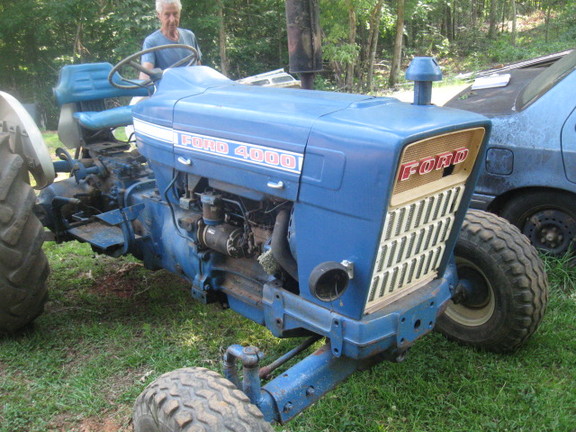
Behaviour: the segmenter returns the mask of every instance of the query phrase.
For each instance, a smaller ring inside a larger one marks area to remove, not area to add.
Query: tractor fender
[[[18,100],[9,94],[4,92],[0,91],[0,126],[4,132],[10,133],[12,142],[16,151],[24,157],[28,169],[34,178],[36,183],[35,187],[39,189],[43,188],[51,184],[55,178],[55,170],[47,148],[45,144],[41,133],[36,124],[28,112]]]

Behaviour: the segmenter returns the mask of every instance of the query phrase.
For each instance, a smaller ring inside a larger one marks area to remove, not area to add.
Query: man
[[[144,40],[143,47],[144,50],[153,47],[170,44],[183,44],[192,46],[198,51],[198,58],[195,64],[200,64],[201,52],[196,38],[193,32],[189,30],[178,28],[182,6],[180,0],[156,0],[156,9],[161,26],[161,28],[150,35]],[[191,53],[191,51],[184,49],[170,48],[146,54],[142,56],[142,65],[149,69],[158,68],[165,69],[171,66]]]
[[[180,0],[156,0],[156,9],[161,26],[161,28],[148,36],[144,41],[143,46],[143,50],[154,47],[170,44],[183,44],[191,46],[197,50],[198,56],[195,64],[200,65],[201,53],[200,48],[193,32],[186,29],[178,28],[182,6]],[[190,50],[177,48],[169,48],[146,54],[141,57],[141,63],[145,68],[150,69],[159,68],[163,70],[171,66],[192,53]],[[129,105],[133,105],[147,98],[143,97],[133,97]],[[126,134],[131,138],[133,133],[133,128],[131,125],[126,127]],[[140,72],[139,78],[145,80],[149,78],[144,72]]]

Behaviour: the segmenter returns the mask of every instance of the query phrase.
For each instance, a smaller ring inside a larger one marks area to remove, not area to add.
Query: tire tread
[[[0,133],[0,300],[0,332],[14,332],[28,324],[42,313],[47,298],[46,281],[49,271],[48,262],[42,249],[44,239],[43,226],[33,212],[36,197],[33,190],[27,181],[27,174],[21,157],[13,153],[10,147],[10,138],[8,134]]]
[[[516,350],[525,343],[537,329],[544,315],[548,299],[547,279],[543,264],[537,252],[526,237],[516,227],[505,220],[493,214],[476,210],[469,210],[463,224],[459,241],[469,242],[475,245],[485,253],[498,259],[498,265],[505,275],[506,279],[514,289],[511,299],[511,327],[505,331],[488,339],[482,343],[469,343],[475,346],[495,352],[510,352]],[[438,328],[447,338],[466,344],[468,343],[450,332],[440,318]]]
[[[234,386],[231,382],[215,372],[205,368],[196,367],[179,369],[163,375],[147,387],[136,400],[134,411],[134,420],[135,432],[152,432],[168,430],[175,432],[205,431],[258,432],[273,431],[271,425],[265,421],[262,413],[250,401],[246,395]],[[156,425],[151,427],[151,418]]]

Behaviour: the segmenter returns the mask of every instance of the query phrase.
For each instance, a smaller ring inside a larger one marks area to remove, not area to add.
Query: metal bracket
[[[145,206],[144,202],[135,205],[119,209],[114,210],[96,215],[96,217],[110,225],[119,225],[127,221],[131,221],[136,219]]]
[[[333,355],[338,358],[342,355],[343,341],[343,322],[337,318],[333,318],[331,323],[330,336],[330,340],[331,350]]]
[[[278,290],[275,291],[272,305],[272,309],[274,320],[273,324],[279,335],[284,328],[284,308],[285,310],[284,301],[281,292]]]
[[[131,206],[122,208],[97,215],[97,218],[113,226],[120,225],[124,239],[124,245],[121,254],[124,255],[128,253],[135,239],[135,235],[132,226],[130,222],[136,219],[140,213],[145,207],[145,203],[141,203]]]
[[[349,279],[352,280],[354,277],[354,262],[347,260],[342,260],[340,264],[345,268]]]
[[[397,336],[397,346],[401,349],[407,348],[417,339],[426,333],[431,332],[434,327],[436,319],[437,309],[435,305],[435,301],[433,298],[425,301],[410,310],[409,313],[405,314],[399,316],[399,320]]]

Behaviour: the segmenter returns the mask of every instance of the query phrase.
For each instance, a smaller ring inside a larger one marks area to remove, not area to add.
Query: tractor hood
[[[291,200],[313,200],[315,204],[345,213],[381,218],[384,207],[378,206],[377,214],[366,215],[376,210],[370,199],[358,200],[358,190],[371,190],[383,198],[388,196],[390,185],[382,180],[396,170],[400,152],[407,143],[433,135],[468,127],[488,127],[486,119],[476,114],[430,106],[418,106],[402,103],[393,98],[378,98],[362,95],[294,89],[268,88],[237,84],[207,66],[167,70],[154,96],[134,107],[134,123],[140,150],[150,160],[193,174],[231,185],[239,185],[253,192],[247,197],[257,199],[261,193]]]

